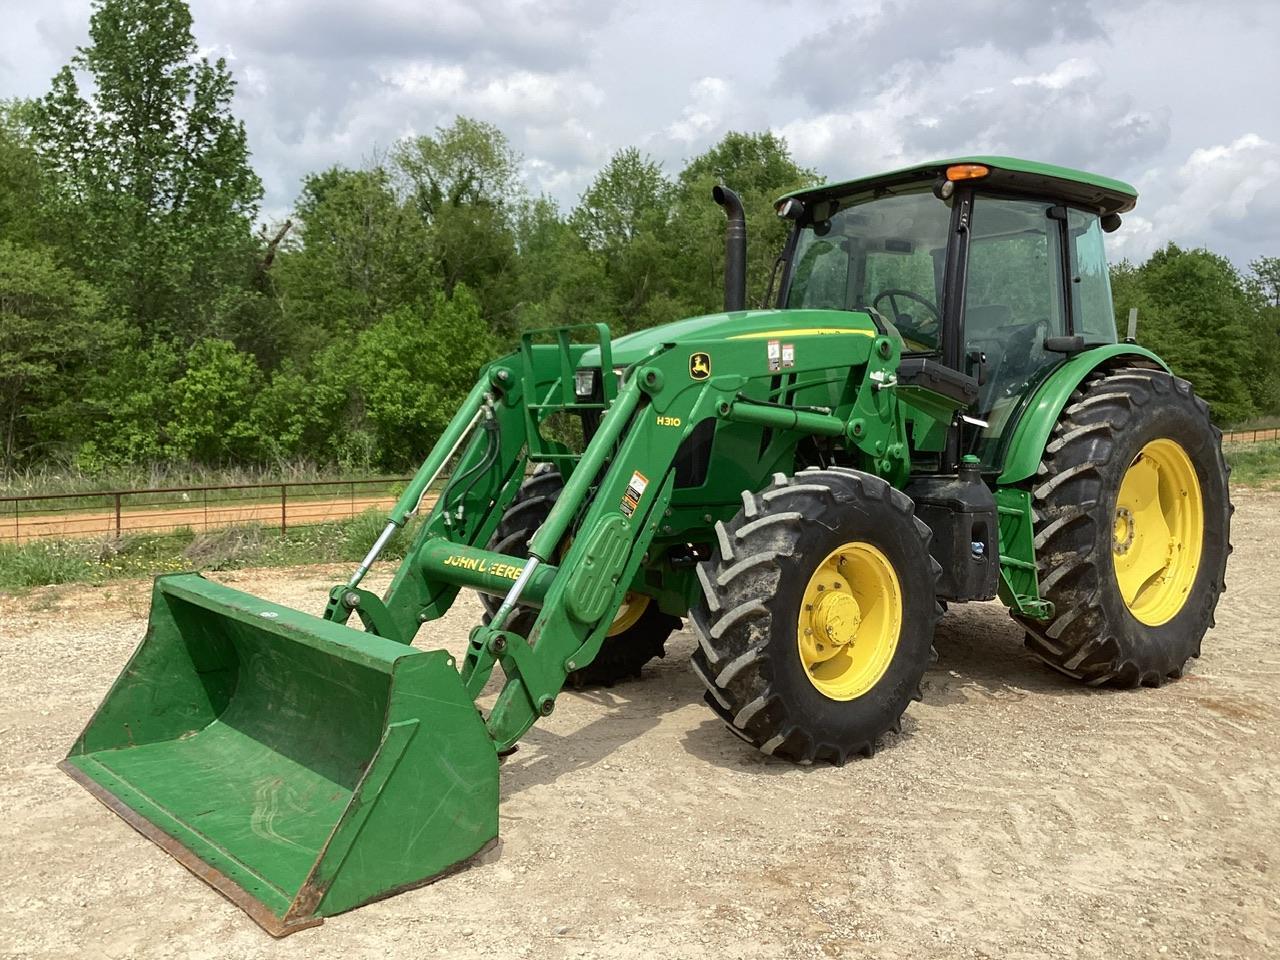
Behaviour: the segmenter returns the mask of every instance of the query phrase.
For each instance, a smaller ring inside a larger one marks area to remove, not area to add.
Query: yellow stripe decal
[[[786,329],[736,335],[728,337],[729,341],[744,340],[771,339],[781,339],[791,337],[821,335],[840,335],[844,334],[865,336],[874,338],[877,334],[872,330],[849,328],[803,328],[801,329]]]

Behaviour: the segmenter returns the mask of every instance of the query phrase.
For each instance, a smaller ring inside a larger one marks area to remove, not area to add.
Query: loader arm
[[[818,392],[833,405],[786,405],[759,336],[690,338],[653,345],[595,400],[577,397],[573,373],[589,350],[611,374],[607,329],[597,327],[597,344],[574,343],[568,331],[555,331],[552,345],[525,338],[520,350],[488,366],[390,514],[383,535],[348,582],[334,586],[322,617],[308,616],[189,573],[157,578],[148,634],[63,765],[96,796],[277,935],[453,870],[497,836],[498,760],[540,718],[550,714],[569,673],[592,662],[657,537],[663,549],[717,536],[715,523],[730,516],[743,486],[757,490],[791,447],[807,436],[833,438],[870,471],[897,478],[908,470],[906,435],[893,376],[899,361],[897,341],[868,329],[797,331],[815,340],[798,346],[788,392]],[[695,524],[672,504],[681,445],[707,420],[740,433],[754,431],[769,453],[737,464],[732,490],[716,490]],[[485,548],[532,462],[555,463],[567,481],[552,510],[531,538],[528,557],[512,557]],[[444,650],[425,651],[410,645],[422,625],[443,615],[463,586],[504,597],[491,623],[474,628],[461,663]],[[359,586],[382,546],[401,533],[449,462],[455,465],[382,598]],[[599,420],[580,453],[543,434],[551,416],[588,412]],[[497,666],[504,683],[487,716],[475,704]],[[526,636],[509,628],[515,605],[538,610]]]
[[[502,454],[458,505],[442,494],[399,569],[385,599],[386,615],[407,643],[418,625],[441,615],[463,585],[504,597],[504,603],[490,624],[474,628],[460,674],[469,696],[478,697],[498,665],[506,680],[486,723],[498,752],[509,750],[539,717],[550,715],[568,674],[592,661],[666,516],[673,492],[675,459],[683,441],[705,420],[734,421],[793,434],[838,436],[863,449],[875,471],[899,479],[907,470],[905,436],[892,391],[880,389],[899,362],[898,346],[889,338],[860,332],[826,338],[826,349],[794,372],[801,380],[830,370],[832,351],[842,356],[845,405],[827,412],[800,411],[745,398],[751,370],[764,366],[765,351],[759,338],[658,345],[630,369],[615,399],[602,405],[599,426],[581,455],[548,450],[529,411],[580,410],[594,405],[578,401],[567,389],[584,346],[572,343],[558,330],[556,345],[523,344],[521,352],[492,365],[484,374],[497,441],[475,440],[455,471],[458,476],[485,464],[486,443],[497,442]],[[567,484],[546,520],[531,539],[528,558],[512,558],[482,549],[523,476],[527,458],[540,452],[568,474]],[[518,602],[541,608],[527,638],[505,630],[505,618]],[[691,358],[714,356],[721,376],[699,368]],[[607,331],[598,329],[604,360],[608,359]],[[471,411],[466,405],[456,420],[465,420]]]

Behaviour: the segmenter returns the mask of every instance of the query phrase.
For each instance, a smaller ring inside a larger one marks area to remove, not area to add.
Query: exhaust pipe
[[[746,225],[744,209],[740,198],[734,191],[723,185],[715,185],[712,192],[714,202],[723,207],[727,218],[725,242],[724,311],[736,311],[745,309],[746,261]]]

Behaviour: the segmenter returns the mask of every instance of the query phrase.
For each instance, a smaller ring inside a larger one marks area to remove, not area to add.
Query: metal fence
[[[0,542],[19,543],[42,538],[66,538],[121,537],[128,534],[169,532],[182,529],[206,531],[247,524],[276,527],[283,533],[293,526],[346,520],[371,509],[388,509],[411,477],[398,477],[333,481],[234,484],[0,497]]]
[[[1259,428],[1248,430],[1237,430],[1224,433],[1223,438],[1223,443],[1248,443],[1280,440],[1280,428]]]

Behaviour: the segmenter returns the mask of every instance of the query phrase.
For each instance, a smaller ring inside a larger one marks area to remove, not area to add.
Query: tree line
[[[232,105],[235,83],[225,61],[199,58],[189,9],[183,0],[95,0],[89,39],[37,100],[0,102],[0,467],[7,471],[43,464],[70,465],[90,474],[125,465],[168,463],[264,467],[299,462],[401,471],[424,456],[482,365],[530,328],[604,321],[618,334],[719,308],[722,299],[723,215],[709,200],[711,185],[727,182],[744,197],[749,226],[748,303],[760,303],[787,229],[771,209],[775,196],[821,179],[794,161],[784,140],[771,133],[729,133],[673,176],[635,147],[616,152],[569,211],[523,187],[519,157],[499,128],[467,117],[399,142],[356,168],[337,166],[306,176],[287,220],[260,228],[262,189]],[[1138,305],[1142,338],[1195,382],[1224,424],[1280,409],[1280,258],[1261,258],[1244,277],[1224,257],[1170,245],[1141,265],[1122,263],[1112,270],[1118,313]]]

